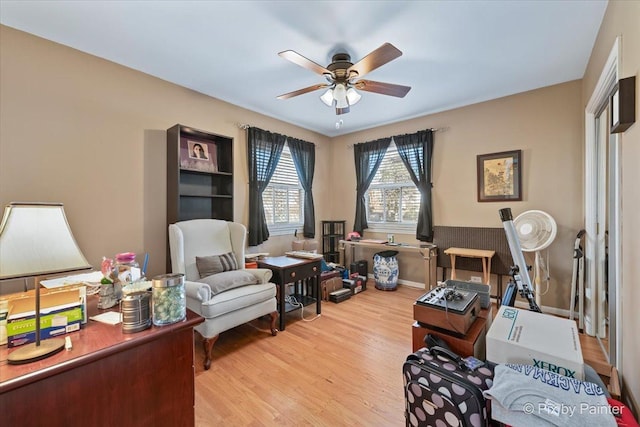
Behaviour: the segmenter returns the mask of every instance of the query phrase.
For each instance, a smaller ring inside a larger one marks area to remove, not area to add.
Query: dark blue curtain
[[[303,236],[307,238],[311,238],[315,237],[315,214],[312,189],[315,165],[315,145],[311,143],[293,138],[288,137],[287,141],[298,176],[305,193],[304,206],[304,217]]]
[[[248,236],[248,246],[257,246],[269,238],[269,233],[265,215],[262,195],[274,172],[278,163],[287,137],[257,128],[251,127],[248,131],[248,148],[247,152],[249,181],[249,213]]]
[[[433,150],[433,130],[425,130],[413,134],[409,134],[394,136],[393,139],[400,157],[410,174],[412,180],[420,192],[421,198],[416,231],[416,238],[421,241],[433,241],[433,235],[432,199],[431,162]]]
[[[354,145],[354,154],[356,178],[357,183],[356,192],[356,210],[353,230],[356,231],[362,235],[364,229],[368,228],[366,213],[366,209],[365,194],[369,187],[378,169],[391,142],[391,137],[370,142],[357,144]]]

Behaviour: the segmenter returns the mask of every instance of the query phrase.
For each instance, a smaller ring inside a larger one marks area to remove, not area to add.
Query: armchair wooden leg
[[[277,311],[274,311],[269,314],[271,318],[271,330],[272,336],[276,336],[278,331],[278,329],[276,327],[278,318],[278,314]]]
[[[203,338],[203,347],[205,352],[204,369],[207,370],[210,368],[212,359],[212,350],[213,346],[219,337],[219,334],[211,338]]]

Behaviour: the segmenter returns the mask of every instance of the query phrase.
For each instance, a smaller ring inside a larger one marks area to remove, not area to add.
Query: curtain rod
[[[449,130],[450,129],[447,125],[446,127],[434,128],[428,128],[424,130],[430,130],[435,133],[436,132],[445,132]],[[354,145],[355,144],[348,144],[347,147],[347,149],[352,149]]]
[[[235,123],[235,124],[239,129],[246,130],[254,126],[247,124],[239,123]],[[318,144],[312,142],[306,141],[304,142],[308,142],[319,148]],[[294,137],[290,137],[286,135],[284,135],[285,137],[290,138],[296,138]]]

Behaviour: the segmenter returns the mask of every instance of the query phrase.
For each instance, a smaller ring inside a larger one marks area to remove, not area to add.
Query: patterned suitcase
[[[493,365],[488,363],[471,371],[467,368],[463,359],[449,350],[439,347],[423,348],[408,356],[403,365],[406,425],[414,427],[439,425],[446,426],[482,427],[492,425],[487,401],[481,392],[491,387],[493,376]]]

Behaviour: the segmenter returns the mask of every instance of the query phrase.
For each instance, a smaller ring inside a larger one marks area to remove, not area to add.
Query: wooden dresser
[[[195,422],[194,407],[195,396],[194,379],[194,346],[193,327],[202,322],[203,318],[188,310],[186,320],[162,327],[155,327],[133,334],[122,334],[121,325],[114,326],[90,321],[80,331],[69,334],[74,347],[43,360],[21,365],[7,365],[7,355],[12,349],[0,346],[0,419],[3,426],[49,426],[96,425],[141,426],[154,425],[193,426]],[[96,301],[89,298],[89,315],[97,314]]]

